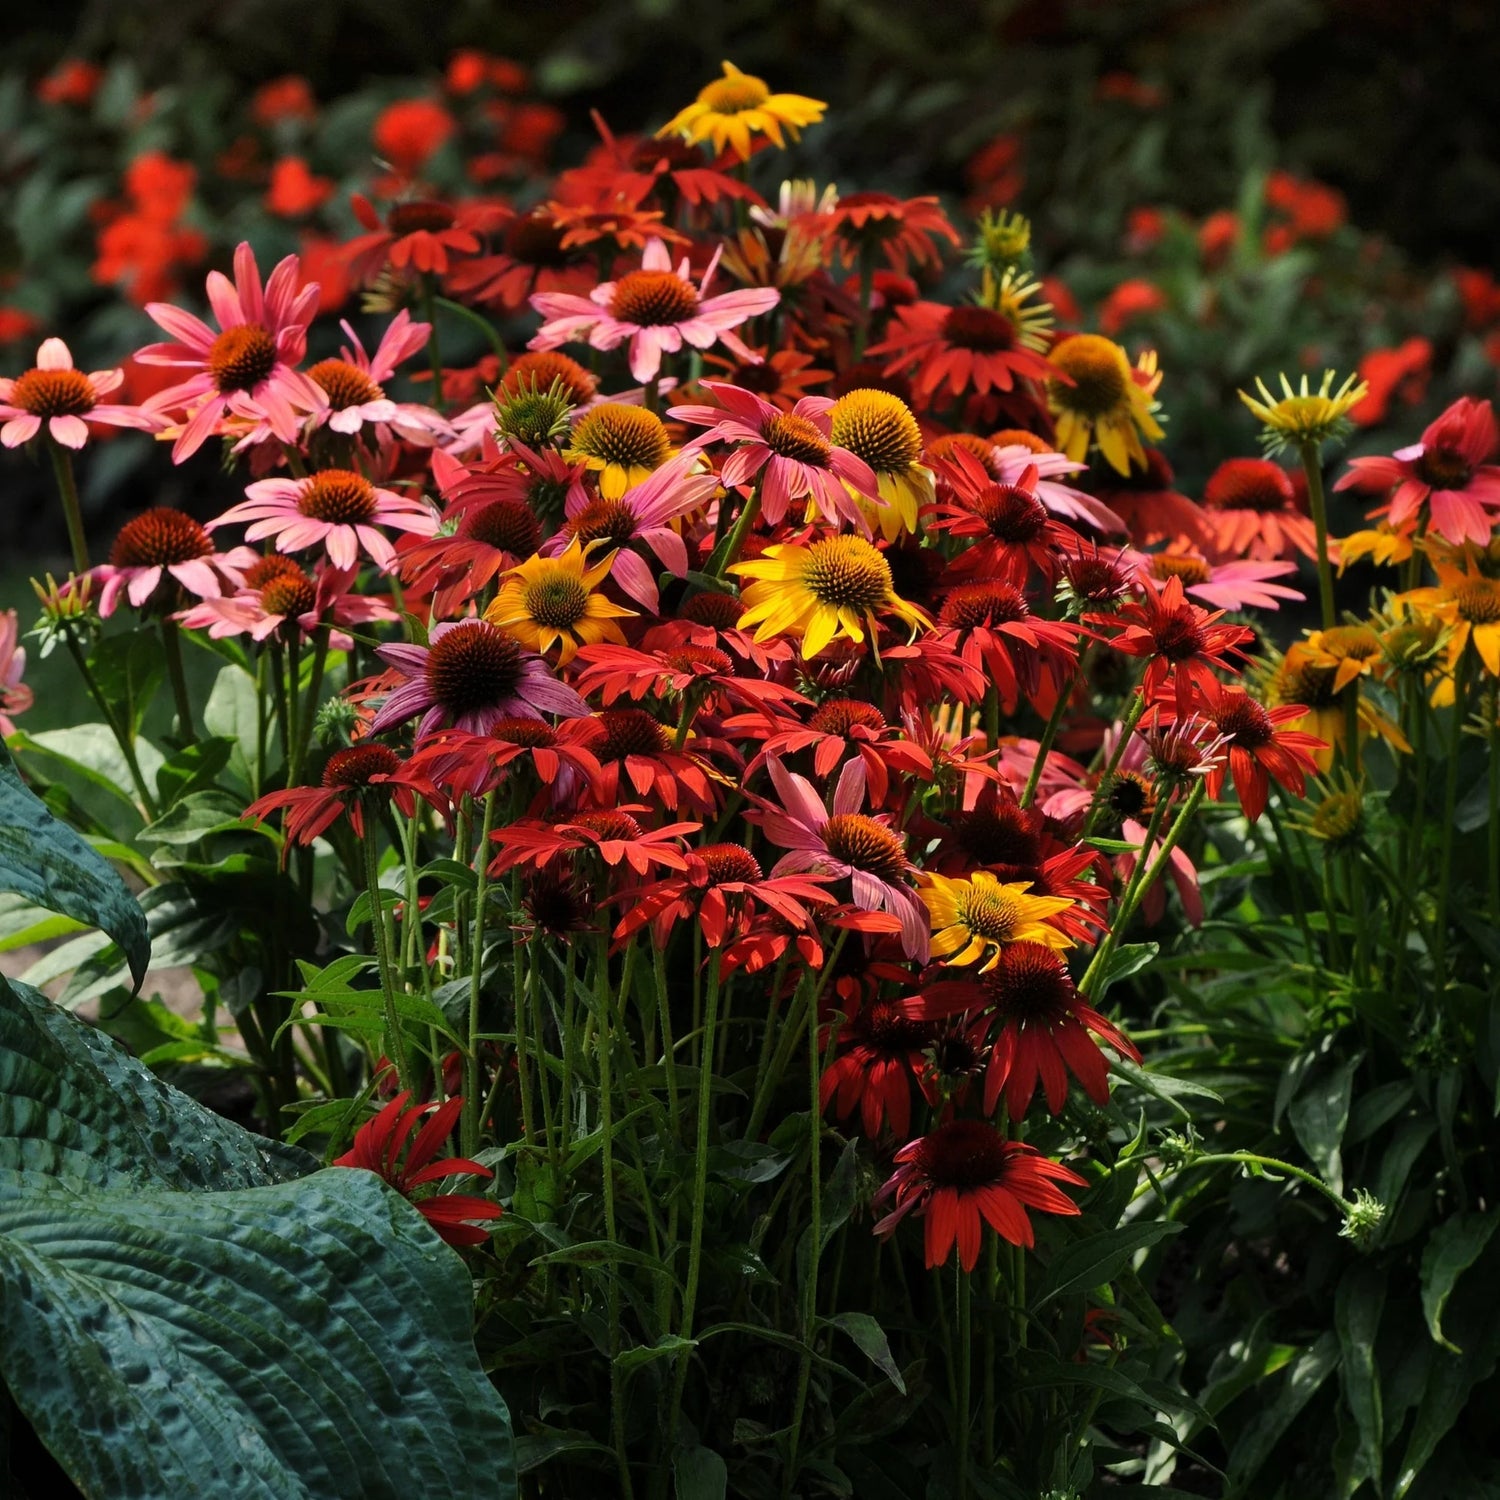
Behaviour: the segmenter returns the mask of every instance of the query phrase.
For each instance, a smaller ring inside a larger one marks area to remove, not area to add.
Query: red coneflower
[[[1311,734],[1285,726],[1307,718],[1306,705],[1289,703],[1268,709],[1243,690],[1214,683],[1202,689],[1203,711],[1227,744],[1227,763],[1222,760],[1206,774],[1207,794],[1218,799],[1227,775],[1231,775],[1247,820],[1256,821],[1265,807],[1271,778],[1298,797],[1303,794],[1306,774],[1317,772],[1316,752],[1328,750],[1327,742]]]
[[[1240,458],[1223,461],[1209,477],[1203,492],[1204,518],[1209,534],[1207,544],[1217,556],[1233,558],[1280,559],[1294,551],[1315,560],[1318,554],[1314,524],[1301,504],[1290,473],[1266,459]]]
[[[848,1024],[838,1034],[839,1054],[821,1076],[819,1092],[821,1106],[826,1112],[832,1103],[837,1118],[846,1118],[858,1110],[863,1131],[871,1140],[878,1138],[887,1121],[896,1137],[904,1139],[910,1132],[912,1086],[920,1074],[923,1050],[936,1038],[936,1028],[927,1020],[908,1013],[899,999],[875,998],[860,1006]]]
[[[867,191],[850,194],[840,199],[825,216],[834,240],[847,263],[853,263],[863,251],[882,254],[892,269],[903,274],[911,262],[936,267],[942,260],[935,238],[946,238],[953,247],[962,243],[959,235],[943,213],[937,197],[920,197],[904,200],[886,192]]]
[[[876,1195],[876,1201],[894,1196],[894,1210],[875,1225],[875,1234],[888,1237],[907,1214],[918,1210],[925,1220],[925,1265],[930,1269],[945,1263],[956,1242],[960,1265],[968,1273],[978,1261],[984,1222],[1014,1246],[1031,1247],[1035,1236],[1025,1209],[1075,1216],[1081,1211],[1056,1185],[1087,1186],[1085,1179],[1027,1145],[1005,1140],[989,1124],[960,1118],[905,1146],[896,1155],[897,1170]]]

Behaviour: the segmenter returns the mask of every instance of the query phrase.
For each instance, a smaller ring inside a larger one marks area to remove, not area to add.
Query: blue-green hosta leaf
[[[0,1369],[18,1407],[84,1494],[122,1500],[194,1495],[271,1500],[408,1500],[417,1494],[451,1500],[504,1500],[515,1495],[515,1465],[507,1409],[482,1372],[470,1336],[472,1293],[465,1268],[413,1208],[369,1173],[333,1168],[294,1182],[219,1193],[119,1188],[78,1191],[58,1183],[0,1202]]]
[[[21,780],[7,749],[0,743],[0,889],[20,894],[38,905],[103,929],[117,942],[126,955],[137,986],[144,976],[151,952],[144,914],[117,872],[70,827],[56,819]]]

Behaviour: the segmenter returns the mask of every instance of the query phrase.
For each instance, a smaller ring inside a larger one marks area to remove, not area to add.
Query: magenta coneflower
[[[530,303],[546,320],[528,347],[551,350],[584,338],[595,349],[610,350],[629,340],[629,366],[634,379],[647,383],[658,376],[662,353],[679,351],[684,343],[701,351],[719,342],[746,363],[759,363],[759,357],[730,330],[777,305],[781,294],[773,288],[750,288],[704,297],[718,262],[717,251],[698,287],[690,279],[689,262],[684,258],[674,273],[669,251],[660,239],[652,238],[643,252],[641,269],[595,287],[587,298],[563,292],[534,293]]]
[[[878,502],[878,481],[867,462],[831,441],[831,398],[803,396],[789,413],[753,393],[723,382],[703,381],[722,406],[689,405],[672,408],[668,414],[675,419],[710,428],[687,445],[691,451],[717,441],[734,447],[719,476],[726,487],[746,489],[761,475],[761,513],[769,525],[779,524],[794,502],[808,496],[833,526],[848,521],[868,535],[868,524],[846,486]]]
[[[567,524],[540,549],[544,556],[560,556],[575,537],[585,548],[604,540],[613,549],[609,574],[627,595],[655,614],[660,604],[655,572],[647,561],[630,548],[632,543],[643,543],[654,555],[662,568],[677,577],[685,577],[690,563],[686,546],[674,523],[707,505],[719,487],[719,479],[710,471],[694,472],[694,465],[703,462],[696,454],[683,453],[664,464],[618,498],[591,500],[586,491],[569,489],[566,505]]]
[[[71,449],[83,449],[88,439],[88,422],[150,431],[159,425],[155,417],[137,406],[101,404],[101,398],[117,389],[123,381],[123,371],[116,369],[85,373],[75,369],[69,347],[60,338],[48,338],[38,348],[36,366],[17,377],[0,379],[0,445],[14,449],[35,437],[44,425],[51,439]]]
[[[1026,1208],[1063,1215],[1077,1215],[1081,1210],[1056,1184],[1087,1186],[1085,1179],[1027,1145],[1006,1140],[993,1127],[979,1120],[958,1119],[903,1147],[894,1157],[898,1168],[876,1195],[876,1201],[894,1195],[894,1210],[874,1226],[876,1235],[887,1237],[907,1214],[917,1209],[925,1219],[925,1261],[928,1269],[944,1264],[956,1243],[963,1270],[972,1271],[978,1259],[984,1222],[1011,1244],[1029,1248],[1035,1241]]]
[[[1500,436],[1490,401],[1461,397],[1426,428],[1419,443],[1396,451],[1393,456],[1351,459],[1349,472],[1333,486],[1337,490],[1356,488],[1366,491],[1394,490],[1387,505],[1370,514],[1384,517],[1395,531],[1411,529],[1424,503],[1429,509],[1429,530],[1457,546],[1468,540],[1482,545],[1488,542],[1500,509],[1500,467],[1493,463],[1500,445]]]
[[[221,331],[217,333],[198,317],[169,304],[149,303],[145,310],[175,341],[148,345],[135,356],[141,362],[196,370],[188,379],[151,397],[146,406],[151,413],[191,412],[173,447],[173,462],[185,461],[217,430],[227,409],[252,420],[265,420],[279,439],[295,443],[303,418],[327,404],[321,388],[295,369],[306,350],[306,329],[316,309],[321,287],[314,281],[299,291],[300,261],[294,254],[280,261],[263,287],[250,244],[243,242],[235,250],[233,283],[216,270],[207,277],[207,295]]]
[[[425,447],[455,435],[449,423],[431,408],[417,404],[393,402],[383,389],[399,365],[426,346],[432,325],[413,321],[405,309],[400,310],[387,328],[373,356],[367,353],[353,327],[345,319],[339,324],[351,343],[340,350],[340,357],[321,360],[309,368],[306,376],[325,393],[325,407],[314,415],[313,426],[325,423],[332,431],[352,435],[368,424],[392,428],[409,441]]]
[[[247,634],[258,643],[280,632],[281,637],[307,638],[320,628],[335,625],[358,625],[399,619],[397,612],[384,602],[352,592],[357,570],[323,567],[314,578],[278,553],[245,571],[245,587],[232,595],[205,600],[176,616],[179,623],[192,629],[205,629],[212,640]],[[329,645],[336,650],[349,650],[353,639],[336,628],[329,633]],[[267,563],[282,564],[268,569]]]
[[[7,737],[16,730],[10,715],[23,712],[33,705],[33,691],[21,681],[26,665],[26,651],[19,643],[19,625],[17,613],[13,608],[0,615],[0,737]]]
[[[250,521],[245,537],[251,542],[274,536],[278,550],[287,553],[326,544],[328,558],[336,568],[355,568],[361,550],[385,571],[393,566],[396,556],[392,543],[378,528],[383,526],[431,537],[438,528],[437,516],[423,499],[378,487],[355,470],[325,469],[301,479],[277,478],[255,482],[246,487],[246,499],[209,524],[209,528]]]
[[[834,789],[830,810],[805,778],[786,770],[774,756],[765,763],[782,805],[756,797],[760,811],[753,815],[772,843],[788,850],[771,871],[772,876],[809,871],[850,879],[853,904],[862,910],[887,912],[899,919],[902,945],[909,958],[926,960],[930,937],[926,908],[906,880],[913,870],[903,838],[892,826],[889,817],[863,814],[867,777],[862,761],[852,758],[845,766]]]
[[[585,701],[571,688],[555,679],[539,656],[525,649],[514,637],[481,619],[441,623],[432,628],[429,645],[395,644],[381,647],[377,653],[407,680],[390,694],[370,725],[374,734],[422,714],[416,733],[419,740],[443,727],[454,727],[478,734],[487,733],[499,720],[510,717],[581,716],[590,712]]]
[[[100,586],[97,606],[102,617],[113,614],[123,590],[132,607],[171,610],[181,606],[183,592],[209,600],[242,588],[244,571],[256,562],[256,553],[242,546],[225,553],[216,552],[207,528],[179,510],[158,506],[129,521],[120,529],[106,563],[92,568],[87,576]]]

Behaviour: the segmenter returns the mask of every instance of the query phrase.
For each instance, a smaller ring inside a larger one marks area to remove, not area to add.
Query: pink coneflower
[[[335,625],[358,625],[399,619],[397,612],[381,601],[352,592],[357,571],[324,566],[313,578],[289,560],[275,553],[246,571],[244,588],[232,595],[203,601],[175,617],[185,627],[206,630],[211,640],[246,634],[259,643],[276,634],[307,638],[320,628]],[[327,641],[334,650],[349,650],[353,644],[350,636],[334,628]]]
[[[810,396],[800,399],[789,413],[753,393],[724,382],[702,381],[723,407],[688,405],[671,408],[668,416],[710,429],[687,444],[690,451],[717,441],[735,446],[720,472],[725,487],[747,488],[761,475],[761,513],[769,525],[779,525],[793,503],[809,495],[820,512],[833,526],[848,520],[868,535],[868,524],[846,485],[876,502],[879,483],[866,461],[830,441],[832,399]]]
[[[87,576],[100,585],[98,607],[101,617],[111,616],[123,591],[133,608],[179,608],[182,590],[201,599],[215,599],[242,587],[244,571],[257,561],[255,552],[243,546],[217,554],[208,529],[179,510],[158,506],[127,522],[117,536],[106,563],[92,568]]]
[[[121,368],[84,373],[75,369],[69,347],[60,338],[49,338],[39,346],[36,366],[17,377],[0,379],[0,444],[14,449],[36,436],[44,424],[50,438],[71,449],[83,449],[88,439],[88,422],[150,431],[159,424],[151,414],[136,406],[100,404],[101,398],[119,388],[124,378]]]
[[[702,351],[719,342],[746,363],[758,363],[758,357],[731,330],[777,305],[781,294],[773,288],[742,289],[710,297],[704,296],[718,262],[717,250],[698,287],[692,283],[686,257],[674,273],[669,251],[660,239],[652,238],[643,252],[641,269],[597,286],[587,297],[563,293],[537,293],[529,300],[546,321],[528,345],[533,349],[554,349],[584,338],[595,349],[611,350],[630,340],[629,370],[636,381],[649,382],[657,377],[663,352],[678,352],[684,343]]]
[[[432,325],[414,321],[403,308],[388,326],[373,356],[366,352],[357,334],[346,319],[340,325],[351,344],[341,348],[340,357],[322,360],[308,368],[307,375],[325,394],[326,407],[315,415],[313,426],[325,423],[332,431],[354,435],[366,424],[381,424],[396,429],[405,440],[429,447],[440,437],[453,437],[453,428],[435,411],[419,404],[394,402],[387,397],[383,385],[393,377],[396,367],[426,346]]]
[[[434,535],[438,525],[437,517],[425,500],[378,487],[352,469],[325,469],[301,479],[277,478],[255,482],[246,487],[246,499],[209,524],[209,530],[228,524],[251,522],[245,535],[250,542],[274,536],[278,551],[288,553],[325,544],[329,560],[338,568],[355,568],[361,549],[383,570],[389,570],[395,562],[394,546],[378,528],[384,526],[424,536]]]
[[[1305,597],[1300,591],[1268,580],[1295,574],[1298,564],[1289,560],[1258,560],[1248,559],[1211,563],[1199,553],[1175,546],[1167,551],[1149,555],[1132,554],[1139,575],[1161,581],[1174,577],[1180,579],[1185,593],[1218,609],[1236,611],[1252,608],[1279,609],[1279,600],[1300,601]]]
[[[243,241],[234,252],[234,283],[215,270],[207,276],[207,295],[220,328],[218,333],[196,316],[169,304],[148,303],[145,312],[175,340],[147,346],[135,355],[139,363],[181,367],[197,371],[188,379],[149,398],[147,410],[166,414],[191,409],[191,415],[173,446],[173,462],[185,461],[216,431],[227,409],[252,420],[266,420],[281,441],[296,442],[303,417],[327,404],[323,391],[295,368],[306,352],[306,329],[317,307],[320,286],[313,282],[298,292],[300,262],[296,255],[285,257],[273,270],[263,289],[255,257],[250,245]]]
[[[757,797],[759,812],[751,816],[762,826],[769,841],[788,850],[771,871],[772,877],[799,872],[823,873],[850,880],[854,906],[867,911],[885,911],[899,919],[902,945],[908,957],[925,961],[929,950],[930,933],[926,908],[906,881],[913,868],[903,839],[886,816],[870,816],[859,811],[865,802],[866,774],[862,761],[856,758],[846,764],[835,787],[830,811],[806,778],[786,770],[774,756],[765,763],[782,805]]]
[[[579,716],[589,713],[588,704],[572,689],[556,679],[539,656],[525,649],[513,636],[481,619],[436,624],[429,636],[430,645],[396,644],[380,647],[377,653],[407,679],[391,693],[371,724],[373,734],[422,714],[416,733],[419,740],[443,727],[454,727],[478,734],[485,734],[500,720],[512,717],[541,718],[547,714]]]
[[[1419,443],[1396,451],[1393,456],[1351,459],[1350,470],[1333,486],[1337,491],[1352,488],[1370,492],[1393,491],[1387,504],[1369,514],[1384,517],[1394,530],[1410,529],[1424,503],[1429,509],[1429,531],[1458,546],[1468,540],[1482,545],[1488,542],[1500,508],[1500,467],[1492,463],[1500,446],[1500,436],[1490,401],[1461,397],[1426,428]]]
[[[16,732],[10,715],[22,712],[31,707],[34,700],[32,690],[21,682],[26,664],[26,651],[19,644],[19,627],[17,611],[11,608],[0,615],[0,739]]]
[[[613,550],[609,574],[626,594],[655,614],[660,604],[654,569],[630,547],[639,541],[654,554],[661,567],[677,577],[685,577],[690,563],[686,546],[674,523],[707,505],[719,487],[719,479],[710,471],[694,472],[693,466],[701,461],[696,454],[683,453],[665,463],[617,499],[590,500],[586,493],[569,491],[566,526],[542,547],[542,556],[560,556],[575,537],[585,548],[602,540]]]
[[[1098,498],[1059,481],[1061,476],[1085,472],[1087,465],[1068,458],[1065,454],[1049,451],[1038,452],[1018,444],[1002,444],[994,449],[995,479],[1001,485],[1016,485],[1027,469],[1035,467],[1037,474],[1034,490],[1038,499],[1053,516],[1073,524],[1084,523],[1106,534],[1123,534],[1128,530],[1123,519]]]

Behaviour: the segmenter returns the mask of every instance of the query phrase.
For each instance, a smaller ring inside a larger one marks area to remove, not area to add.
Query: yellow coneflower
[[[753,135],[763,135],[778,147],[785,147],[787,136],[796,141],[803,127],[820,122],[827,107],[825,102],[794,94],[772,94],[764,80],[742,72],[729,61],[722,62],[723,78],[713,80],[699,91],[697,98],[657,131],[658,138],[675,133],[691,143],[710,141],[719,155],[730,147],[744,160],[750,159]]]
[[[566,458],[599,473],[599,490],[604,499],[617,499],[665,463],[675,453],[666,426],[659,417],[644,407],[606,402],[585,413],[576,423]]]
[[[1071,946],[1072,940],[1045,920],[1073,904],[1066,898],[1030,895],[1030,882],[1002,883],[995,875],[981,869],[967,879],[957,880],[934,874],[925,875],[920,894],[929,911],[933,932],[931,955],[959,967],[983,960],[980,973],[994,967],[1004,946],[1024,940],[1057,950]]]
[[[1284,372],[1279,376],[1283,394],[1279,399],[1270,392],[1262,380],[1257,379],[1259,401],[1242,390],[1239,397],[1262,424],[1261,442],[1269,454],[1290,446],[1316,445],[1346,435],[1351,428],[1347,413],[1367,395],[1369,385],[1352,374],[1334,391],[1335,371],[1325,370],[1319,388],[1312,390],[1306,373],[1295,391]]]
[[[754,580],[743,590],[742,601],[747,607],[739,622],[741,629],[755,628],[755,640],[761,641],[785,634],[802,636],[802,658],[811,659],[840,634],[858,643],[875,630],[877,612],[891,613],[916,629],[931,628],[932,622],[921,610],[895,595],[889,563],[876,547],[858,536],[833,536],[807,545],[783,544],[769,546],[761,558],[733,565],[729,570]]]
[[[1394,530],[1384,523],[1374,528],[1357,531],[1337,542],[1339,570],[1341,575],[1352,562],[1368,559],[1379,566],[1394,566],[1408,561],[1414,553],[1413,535]]]
[[[1057,448],[1076,461],[1083,461],[1092,440],[1108,464],[1120,474],[1129,476],[1133,462],[1137,470],[1147,467],[1142,435],[1155,443],[1165,435],[1154,414],[1158,406],[1153,398],[1161,380],[1154,353],[1143,355],[1138,367],[1132,368],[1123,347],[1100,335],[1078,333],[1059,342],[1048,357],[1063,377],[1048,382],[1048,404],[1056,420]]]
[[[605,641],[624,645],[625,637],[614,620],[636,613],[613,603],[595,590],[609,572],[615,554],[612,550],[590,565],[586,551],[575,536],[563,553],[554,557],[535,556],[510,571],[484,618],[509,633],[528,648],[543,654],[559,645],[558,665],[565,665],[575,656],[580,645]]]
[[[1362,693],[1357,679],[1342,691],[1335,687],[1339,666],[1325,654],[1310,650],[1307,642],[1297,642],[1290,646],[1265,685],[1266,706],[1301,705],[1307,712],[1283,725],[1285,729],[1309,732],[1325,742],[1328,748],[1312,752],[1319,771],[1327,772],[1347,739],[1347,693],[1356,694],[1356,719],[1362,736],[1378,735],[1398,751],[1410,754],[1411,746],[1397,725],[1376,707],[1369,697]]]
[[[1309,660],[1318,664],[1332,666],[1335,672],[1333,688],[1338,693],[1362,676],[1376,674],[1383,663],[1380,635],[1372,626],[1364,624],[1346,624],[1308,633],[1304,646]]]
[[[896,540],[902,533],[917,531],[919,510],[936,499],[933,472],[920,463],[924,446],[921,431],[909,406],[893,393],[862,387],[848,392],[836,401],[830,412],[832,443],[862,458],[876,475],[880,504],[864,503],[860,508],[872,526],[877,527],[887,541]]]
[[[1418,619],[1440,622],[1449,628],[1446,665],[1447,673],[1432,691],[1431,702],[1436,708],[1453,703],[1455,694],[1454,674],[1471,639],[1484,670],[1491,676],[1500,678],[1500,581],[1481,573],[1472,559],[1464,569],[1433,558],[1438,584],[1399,595],[1392,601]]]
[[[1324,845],[1328,855],[1335,855],[1356,846],[1361,840],[1365,831],[1366,787],[1363,776],[1357,779],[1342,770],[1334,776],[1316,783],[1320,795],[1315,804],[1300,811],[1292,820],[1295,826]]]

